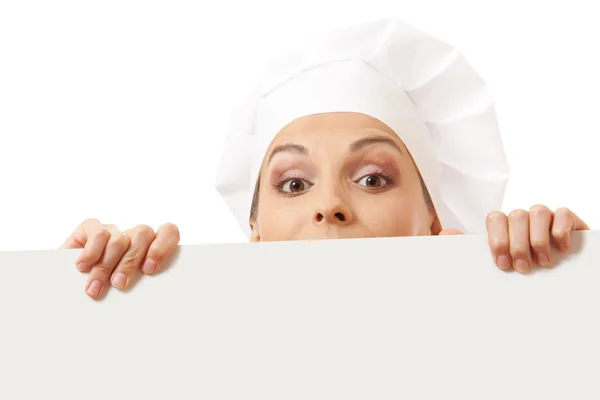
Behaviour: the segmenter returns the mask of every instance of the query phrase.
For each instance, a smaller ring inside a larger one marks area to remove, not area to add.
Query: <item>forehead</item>
[[[277,146],[290,143],[316,145],[320,144],[325,145],[328,143],[339,144],[351,142],[365,136],[377,135],[390,137],[400,145],[402,149],[405,149],[403,142],[393,130],[377,119],[364,114],[345,112],[336,112],[334,113],[325,113],[305,116],[291,122],[280,131],[273,140],[269,147],[268,154]]]

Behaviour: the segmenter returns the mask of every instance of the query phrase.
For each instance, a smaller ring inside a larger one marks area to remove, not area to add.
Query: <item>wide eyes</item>
[[[388,179],[380,175],[368,175],[359,180],[359,184],[366,187],[378,189],[387,185],[388,183]]]
[[[292,177],[283,179],[274,186],[281,192],[287,194],[299,194],[308,190],[314,185],[306,180],[299,178],[290,178]],[[377,173],[373,174],[370,174],[363,177],[356,182],[359,185],[367,188],[373,190],[384,188],[388,186],[392,183],[392,177],[383,173]]]
[[[280,184],[280,190],[285,193],[292,194],[297,194],[309,189],[312,185],[312,184],[302,179],[294,178],[296,179],[291,179]]]

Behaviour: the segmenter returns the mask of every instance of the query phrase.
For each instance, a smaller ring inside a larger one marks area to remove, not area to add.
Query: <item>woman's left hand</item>
[[[570,231],[589,230],[589,226],[568,208],[559,208],[554,212],[544,205],[534,205],[529,211],[518,209],[512,211],[507,215],[500,211],[494,211],[488,214],[486,221],[489,246],[496,264],[502,270],[514,269],[521,273],[527,273],[531,270],[534,260],[538,265],[547,266],[551,265],[551,244],[561,252],[567,252],[570,247]],[[461,234],[463,233],[455,229],[444,229],[439,234],[444,235]]]

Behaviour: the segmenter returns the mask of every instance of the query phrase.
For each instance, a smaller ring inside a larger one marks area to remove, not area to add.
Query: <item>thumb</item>
[[[439,232],[439,234],[440,236],[445,235],[464,235],[464,232],[461,231],[457,229],[451,228],[446,228]]]

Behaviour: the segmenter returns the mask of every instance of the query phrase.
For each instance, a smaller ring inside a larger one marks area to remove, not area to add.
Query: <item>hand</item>
[[[83,248],[82,252],[75,263],[78,270],[82,272],[90,272],[85,288],[86,293],[94,299],[99,297],[109,282],[116,288],[121,290],[129,287],[132,278],[140,267],[145,274],[152,274],[159,270],[164,262],[176,249],[180,239],[178,228],[170,223],[162,225],[156,233],[149,226],[139,225],[122,233],[115,225],[103,225],[96,219],[85,219],[75,230],[60,248],[64,249]]]
[[[543,266],[549,266],[551,262],[550,247],[552,243],[561,252],[567,252],[570,247],[570,231],[589,230],[589,226],[574,213],[566,208],[559,208],[554,213],[547,207],[543,205],[534,205],[529,211],[518,209],[511,211],[508,216],[500,211],[494,211],[488,214],[486,221],[489,246],[496,264],[499,268],[506,271],[514,269],[521,273],[527,273],[531,270],[534,259],[537,264]],[[461,234],[463,233],[455,229],[443,229],[439,235]]]

